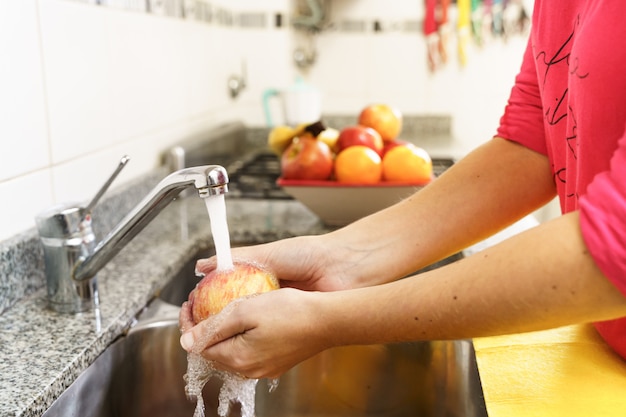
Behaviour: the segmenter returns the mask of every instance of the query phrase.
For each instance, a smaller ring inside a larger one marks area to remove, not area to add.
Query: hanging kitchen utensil
[[[530,19],[522,0],[508,0],[504,3],[503,18],[503,33],[505,37],[508,37],[525,33],[530,23]]]
[[[426,38],[428,61],[428,66],[430,71],[433,72],[439,67],[441,59],[439,53],[439,36],[436,17],[437,0],[425,0],[425,7],[424,34]]]
[[[439,43],[439,53],[442,63],[447,63],[448,59],[448,45],[450,37],[451,29],[449,17],[449,10],[450,0],[439,0],[438,9],[438,21]]]
[[[481,11],[481,41],[483,46],[490,41],[493,37],[492,27],[493,23],[493,0],[483,0]]]
[[[458,16],[457,25],[458,47],[458,55],[461,66],[465,66],[467,63],[467,50],[471,37],[471,0],[457,0]]]
[[[505,0],[493,0],[492,9],[492,32],[495,37],[499,37],[503,35],[503,12],[505,5]]]
[[[471,0],[470,3],[471,32],[475,42],[480,46],[483,42],[482,32],[483,30],[483,15],[482,0]]]

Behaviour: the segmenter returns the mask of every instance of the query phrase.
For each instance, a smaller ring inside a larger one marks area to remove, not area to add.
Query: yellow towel
[[[541,417],[566,416],[570,417],[607,416],[626,416],[626,363],[608,347],[590,325],[579,325],[546,331],[507,336],[475,339],[474,343],[489,416],[494,417],[509,417],[526,416]]]

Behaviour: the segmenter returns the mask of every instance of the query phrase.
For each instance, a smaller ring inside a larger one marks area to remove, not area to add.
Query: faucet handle
[[[91,226],[91,217],[86,215],[86,209],[77,204],[61,204],[52,207],[36,216],[36,223],[43,248],[46,273],[48,300],[51,308],[56,311],[67,313],[74,313],[90,309],[99,304],[98,289],[96,278],[80,282],[72,279],[72,271],[79,260],[90,255],[95,249],[96,239]]]
[[[83,220],[88,217],[90,217],[93,209],[100,199],[110,186],[120,172],[125,166],[130,159],[126,154],[121,159],[117,167],[113,173],[103,185],[92,199],[87,206],[83,215]]]
[[[53,206],[38,214],[35,219],[39,234],[41,238],[50,239],[68,239],[86,235],[93,234],[91,230],[91,218],[87,215],[87,211],[77,203],[61,203]]]

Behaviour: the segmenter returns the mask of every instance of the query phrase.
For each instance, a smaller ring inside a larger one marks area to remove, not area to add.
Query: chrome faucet
[[[40,237],[43,244],[49,302],[52,309],[62,312],[75,313],[93,308],[99,304],[96,273],[103,267],[157,215],[185,189],[195,187],[200,198],[224,194],[228,191],[228,175],[223,167],[216,165],[209,165],[181,169],[168,175],[140,202],[121,221],[100,243],[96,244],[95,237],[91,227],[91,217],[84,208],[76,204],[66,204],[53,207],[36,217],[36,221]]]

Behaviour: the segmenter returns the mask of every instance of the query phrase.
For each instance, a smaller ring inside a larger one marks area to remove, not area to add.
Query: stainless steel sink
[[[385,416],[454,416],[475,417],[487,415],[472,343],[466,340],[406,343],[389,345],[355,346],[330,349],[304,362],[282,376],[277,389],[270,394],[266,380],[258,383],[256,397],[256,413],[258,417]],[[64,416],[120,417],[169,416],[193,417],[195,403],[185,397],[183,376],[186,370],[186,354],[179,346],[179,331],[177,325],[178,304],[182,302],[197,279],[193,277],[193,261],[173,281],[139,318],[137,325],[111,345],[66,391],[43,416]],[[213,378],[203,390],[207,416],[215,416],[221,382]],[[239,407],[235,405],[230,415],[239,416]]]

